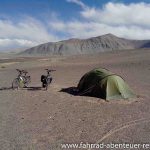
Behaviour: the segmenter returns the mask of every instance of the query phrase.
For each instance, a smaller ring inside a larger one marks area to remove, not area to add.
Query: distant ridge
[[[57,42],[51,42],[42,44],[28,49],[18,54],[40,55],[69,55],[88,54],[97,53],[101,52],[117,50],[135,49],[138,48],[150,48],[150,40],[131,40],[123,38],[118,37],[112,34],[106,34],[104,35],[90,38],[86,39],[78,39],[74,38],[74,39],[65,40]]]

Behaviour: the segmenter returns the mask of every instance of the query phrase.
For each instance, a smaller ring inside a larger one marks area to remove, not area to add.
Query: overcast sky
[[[110,0],[112,1],[106,0],[0,0],[0,50],[14,49],[18,48],[31,47],[39,44],[48,42],[57,41],[70,38],[87,38],[104,34],[111,33],[121,37],[132,39],[150,39],[150,0],[141,1],[137,0]]]

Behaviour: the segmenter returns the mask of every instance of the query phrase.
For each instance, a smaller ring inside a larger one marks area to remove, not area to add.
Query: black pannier
[[[45,82],[46,81],[46,77],[47,76],[43,75],[41,77],[41,82]]]

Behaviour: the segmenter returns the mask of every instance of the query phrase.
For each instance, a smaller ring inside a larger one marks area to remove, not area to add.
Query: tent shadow
[[[62,88],[59,92],[64,92],[74,96],[82,96],[86,97],[99,98],[99,99],[109,102],[102,97],[103,96],[100,97],[88,94],[83,94],[79,91],[77,87],[70,87],[66,88]]]
[[[79,92],[77,87],[69,87],[67,88],[63,88],[58,92],[63,92],[76,96],[80,95],[79,94]]]
[[[2,87],[1,86],[0,91],[7,90],[12,90],[12,87]]]
[[[91,93],[88,93],[80,92],[77,87],[69,87],[67,88],[63,88],[58,92],[64,92],[74,96],[82,96],[86,97],[99,98],[103,100],[107,101],[104,97],[103,95],[91,95]]]

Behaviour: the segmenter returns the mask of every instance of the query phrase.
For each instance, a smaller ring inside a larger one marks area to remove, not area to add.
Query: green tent
[[[120,76],[116,75],[108,70],[103,68],[97,68],[99,69],[95,69],[85,74],[80,80],[79,85],[78,83],[78,88],[80,92],[79,96],[80,95],[88,95],[96,97],[99,97],[107,100],[118,99],[127,99],[132,98],[136,96],[125,82]]]

